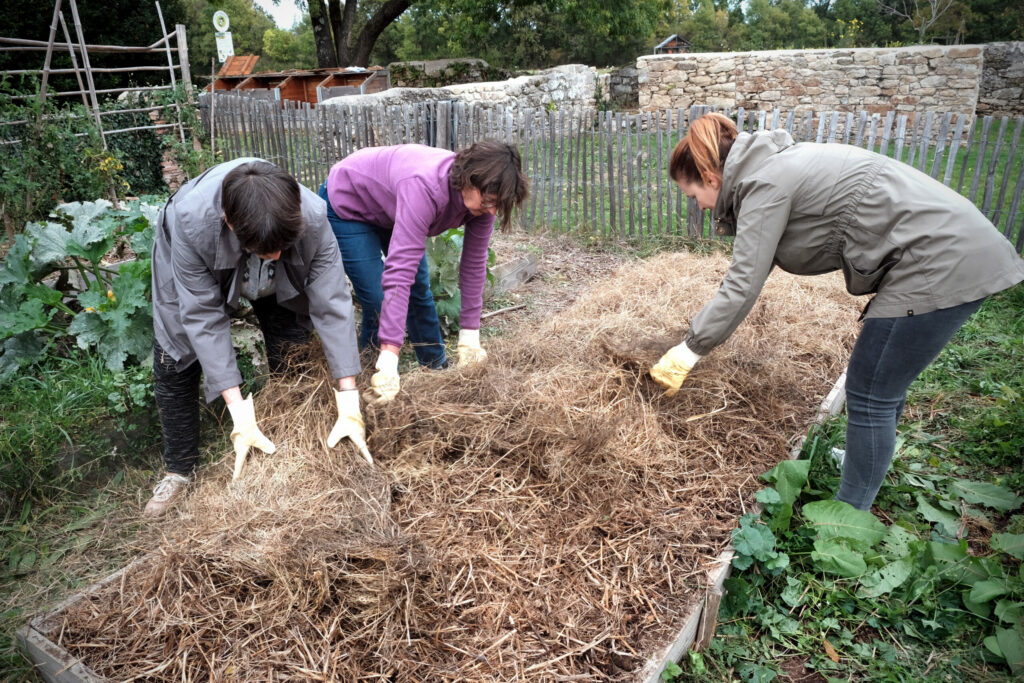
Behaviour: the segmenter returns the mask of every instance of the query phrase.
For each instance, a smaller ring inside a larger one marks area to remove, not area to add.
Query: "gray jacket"
[[[793,274],[810,275],[842,270],[851,295],[876,294],[864,312],[865,317],[902,317],[953,307],[998,292],[1024,280],[1024,259],[967,198],[908,165],[873,152],[842,144],[795,143],[785,130],[739,134],[725,162],[722,185],[714,212],[719,233],[735,235],[732,263],[715,297],[694,318],[685,340],[690,349],[702,356],[727,339],[750,311],[774,265]]]
[[[230,332],[230,314],[237,310],[242,274],[248,257],[222,219],[221,186],[225,175],[238,165],[260,159],[240,158],[211,168],[182,187],[168,201],[159,214],[152,263],[153,310],[155,337],[162,348],[176,361],[179,372],[198,360],[204,373],[204,389],[207,401],[215,400],[223,390],[241,384]],[[301,191],[305,229],[299,240],[279,256],[276,279],[276,297],[279,304],[297,313],[301,325],[318,331],[333,378],[357,375],[360,370],[352,304],[337,243],[326,217],[326,203],[315,194],[302,186]]]

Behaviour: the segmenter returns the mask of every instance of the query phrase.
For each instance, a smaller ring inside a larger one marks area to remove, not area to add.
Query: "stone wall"
[[[621,109],[636,109],[638,105],[639,92],[638,71],[635,66],[625,66],[609,74],[606,92],[610,101],[614,107]]]
[[[511,74],[505,70],[493,67],[483,60],[475,58],[458,58],[423,61],[393,62],[387,66],[392,84],[396,87],[444,87],[456,84],[503,80],[508,78]]]
[[[977,114],[982,115],[1009,116],[1024,116],[1024,42],[1004,42],[984,44],[984,69],[978,99]]]
[[[648,55],[638,59],[640,109],[686,108],[696,103],[721,107],[755,109],[859,111],[882,112],[893,110],[906,114],[929,111],[962,113],[975,111],[979,102],[979,84],[983,71],[984,46],[918,46],[899,48],[868,48]]]
[[[454,100],[469,103],[498,106],[502,105],[506,111],[515,111],[521,108],[545,109],[553,107],[559,109],[594,106],[596,69],[581,65],[567,65],[549,69],[535,75],[523,76],[503,81],[460,84],[441,88],[393,88],[379,93],[339,97],[326,100],[318,106],[350,105],[354,106],[391,105],[444,100]]]

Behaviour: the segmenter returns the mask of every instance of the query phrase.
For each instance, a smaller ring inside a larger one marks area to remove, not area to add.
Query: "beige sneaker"
[[[189,478],[178,474],[168,473],[164,477],[153,490],[153,497],[148,501],[143,514],[148,517],[158,517],[164,514],[176,501],[185,490],[189,482]]]

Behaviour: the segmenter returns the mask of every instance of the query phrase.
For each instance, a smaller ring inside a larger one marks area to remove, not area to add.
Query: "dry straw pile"
[[[241,486],[229,486],[231,457],[203,472],[191,500],[162,527],[163,539],[153,554],[112,584],[67,611],[55,640],[108,679],[176,680],[633,681],[649,656],[673,636],[699,595],[703,577],[759,485],[757,476],[785,457],[793,436],[804,432],[824,394],[843,370],[854,333],[858,307],[835,278],[795,278],[776,272],[749,316],[731,340],[702,361],[677,396],[667,399],[645,373],[663,350],[679,340],[687,320],[714,294],[727,266],[725,259],[679,254],[659,256],[594,285],[590,294],[561,314],[507,338],[491,340],[487,367],[406,374],[400,398],[385,408],[366,408],[373,468],[346,445],[329,452],[324,444],[335,413],[319,360],[299,375],[273,380],[256,403],[265,429],[279,447],[276,456],[252,455]]]

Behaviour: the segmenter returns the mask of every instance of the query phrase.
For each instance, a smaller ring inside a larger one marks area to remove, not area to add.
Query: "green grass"
[[[1005,662],[991,653],[982,640],[1006,625],[994,613],[965,608],[963,587],[919,568],[907,590],[872,598],[857,594],[858,582],[821,571],[810,559],[812,530],[799,521],[790,532],[777,532],[778,549],[789,554],[790,564],[783,572],[769,570],[759,563],[730,577],[715,639],[705,652],[692,655],[668,681],[767,681],[786,672],[816,673],[826,680],[879,681],[1017,681]],[[966,524],[962,532],[971,555],[985,558],[985,566],[1005,577],[997,584],[1007,588],[1008,604],[1024,596],[1020,560],[989,547],[998,532],[1020,534],[1024,529],[1019,499],[1006,511],[964,502],[956,487],[962,479],[993,484],[1006,493],[1024,493],[1021,459],[1024,442],[1024,285],[991,297],[912,387],[900,432],[897,456],[875,504],[875,512],[888,527],[899,527],[924,542],[935,541],[957,547],[940,520]],[[840,417],[811,432],[800,457],[811,461],[808,482],[797,502],[831,499],[838,487],[839,470],[830,457],[830,448],[842,445],[845,421]]]
[[[0,589],[0,669],[3,680],[40,681],[16,647],[14,635],[31,618],[63,598],[124,566],[137,552],[135,538],[148,528],[139,515],[152,487],[163,473],[159,420],[153,396],[152,369],[141,365],[113,374],[98,359],[73,348],[65,356],[49,355],[35,367],[25,369],[0,389]],[[201,412],[201,463],[209,462],[226,451],[230,420],[220,402]],[[262,353],[262,342],[237,337],[245,393],[263,383],[251,356]]]

